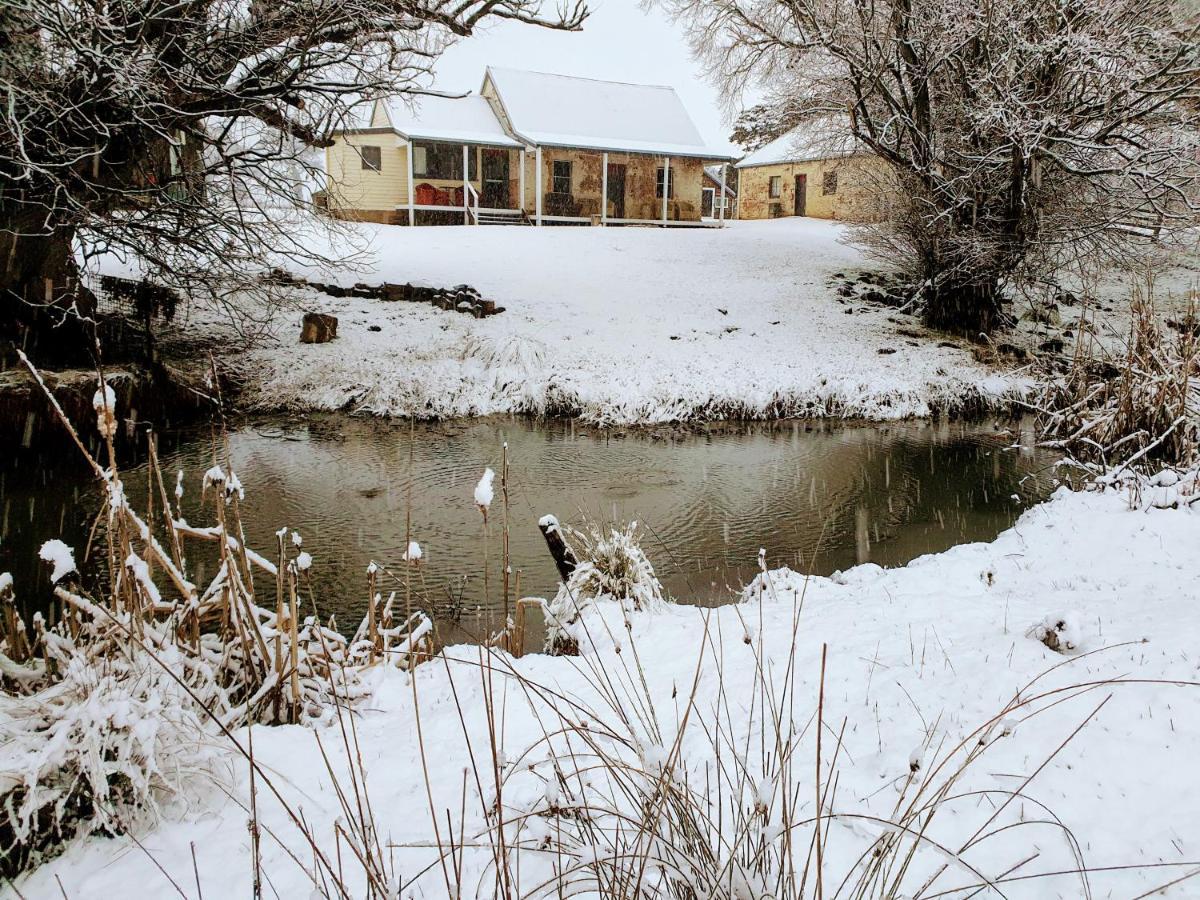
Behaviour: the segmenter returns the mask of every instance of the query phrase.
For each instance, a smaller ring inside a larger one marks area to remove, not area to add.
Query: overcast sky
[[[706,142],[715,149],[728,148],[733,155],[740,152],[727,141],[732,126],[722,111],[722,105],[715,89],[703,76],[701,67],[693,60],[681,30],[657,8],[648,13],[640,8],[637,0],[589,0],[591,14],[579,33],[563,33],[511,22],[497,24],[450,49],[437,64],[437,89],[449,91],[478,91],[487,64],[626,82],[669,85],[675,88]]]

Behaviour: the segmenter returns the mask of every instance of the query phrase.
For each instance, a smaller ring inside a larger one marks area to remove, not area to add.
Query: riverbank
[[[450,286],[466,282],[506,310],[482,320],[419,304],[327,295],[297,287],[294,310],[278,316],[265,340],[232,360],[248,377],[242,402],[252,408],[278,410],[354,410],[379,415],[439,418],[515,413],[580,417],[589,422],[624,425],[732,418],[853,417],[880,420],[997,409],[1026,394],[1033,382],[1021,370],[1000,370],[977,361],[969,343],[926,331],[916,318],[843,289],[846,281],[879,267],[844,243],[844,226],[811,218],[736,223],[722,230],[615,228],[401,228],[366,224],[350,226],[352,240],[328,252],[338,258],[370,245],[361,263],[335,276],[305,271],[294,273],[344,284],[391,282]],[[298,344],[301,317],[308,310],[339,317],[338,338],[329,344]]]
[[[448,879],[468,896],[492,895],[495,782],[494,745],[505,785],[500,800],[511,869],[527,891],[554,871],[593,878],[607,867],[605,846],[564,847],[583,822],[601,816],[608,771],[592,767],[584,783],[576,774],[601,752],[626,759],[644,786],[662,778],[703,792],[720,771],[745,770],[741,801],[725,798],[727,822],[741,805],[754,812],[754,839],[778,851],[784,794],[794,823],[816,814],[814,772],[824,786],[822,864],[828,892],[881,834],[904,835],[897,811],[926,780],[925,799],[947,784],[937,817],[927,823],[903,887],[909,895],[940,870],[928,894],[995,878],[1007,897],[1133,896],[1197,872],[1200,780],[1191,759],[1200,737],[1200,690],[1197,686],[1195,597],[1200,596],[1200,516],[1185,507],[1196,495],[1196,478],[1100,492],[1059,492],[990,543],[964,545],[889,571],[865,564],[830,578],[805,579],[777,569],[738,605],[709,610],[678,606],[657,614],[625,616],[610,603],[589,616],[583,658],[485,656],[477,647],[456,647],[415,673],[381,672],[373,697],[356,720],[351,759],[361,759],[378,837],[401,896],[444,896]],[[84,841],[15,884],[25,897],[43,896],[106,897],[136,884],[142,897],[250,896],[253,870],[247,821],[251,790],[245,764],[234,758],[229,798],[212,789],[208,808],[179,809],[147,834]],[[332,857],[336,830],[355,827],[338,800],[330,772],[350,791],[349,767],[337,724],[316,731],[295,727],[253,729],[263,873],[279,895],[309,895],[312,851],[261,779],[268,777]],[[339,855],[351,897],[367,893],[345,837]],[[788,767],[773,756],[780,732],[794,742]],[[811,845],[812,827],[795,826],[800,864]],[[762,701],[781,712],[782,733],[763,721]],[[430,844],[456,845],[444,870]],[[1060,623],[1057,653],[1037,638]],[[1163,894],[1188,897],[1194,877]],[[967,753],[976,757],[949,783]],[[1086,889],[1077,869],[1091,868]]]

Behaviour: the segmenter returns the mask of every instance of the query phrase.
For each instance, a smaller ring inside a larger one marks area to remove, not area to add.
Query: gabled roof
[[[409,139],[439,141],[520,148],[521,143],[507,134],[487,99],[478,95],[452,96],[431,93],[406,97],[392,97],[380,101],[393,130],[402,137]]]
[[[834,117],[806,123],[788,132],[741,159],[735,166],[740,169],[758,166],[805,162],[850,156],[859,151],[846,120]]]
[[[484,82],[491,81],[513,131],[531,144],[619,152],[647,153],[727,160],[729,154],[707,147],[674,89],[666,86],[640,85],[488,66]]]

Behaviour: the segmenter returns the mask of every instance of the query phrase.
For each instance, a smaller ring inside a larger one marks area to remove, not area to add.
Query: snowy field
[[[369,246],[369,259],[340,274],[341,283],[409,282],[446,287],[468,282],[508,311],[482,321],[419,304],[337,299],[305,289],[299,307],[276,322],[273,339],[242,360],[249,379],[248,404],[262,408],[359,410],[379,414],[449,417],[515,412],[558,413],[618,424],[738,417],[843,416],[890,419],[1001,402],[1021,393],[1029,383],[1021,374],[1000,373],[976,362],[966,345],[925,334],[913,317],[839,297],[832,278],[878,267],[843,243],[844,228],[833,222],[792,218],[766,222],[737,222],[722,230],[630,228],[500,228],[351,226]],[[328,345],[298,345],[300,315],[305,311],[331,312],[340,318],[338,339]]]
[[[1195,497],[1195,476],[1176,486],[1058,494],[990,544],[965,545],[890,571],[867,565],[808,582],[781,569],[738,605],[708,611],[683,606],[627,618],[610,605],[586,620],[589,637],[582,659],[497,656],[490,679],[498,724],[506,839],[534,848],[575,819],[555,817],[604,780],[594,773],[589,788],[567,767],[557,785],[542,736],[562,724],[548,697],[529,689],[535,683],[570,699],[568,737],[626,733],[596,685],[605,682],[632,718],[653,708],[660,733],[642,733],[630,764],[702,785],[715,760],[707,731],[719,720],[732,736],[722,755],[746,766],[764,840],[778,842],[783,793],[794,784],[794,818],[814,814],[815,728],[823,645],[828,652],[824,685],[822,783],[834,786],[823,806],[830,823],[823,847],[826,895],[923,784],[925,800],[973,753],[926,832],[903,885],[909,895],[940,871],[924,898],[988,877],[1000,888],[978,896],[1129,898],[1183,878],[1161,896],[1194,898],[1199,892],[1200,844],[1200,690],[1197,670],[1200,516],[1185,509],[1154,508]],[[496,799],[479,647],[458,647],[417,670],[414,685],[400,672],[381,673],[376,694],[355,725],[379,836],[408,897],[445,897],[448,878],[468,896],[493,896],[483,809]],[[246,764],[235,759],[228,799],[217,788],[139,838],[87,839],[15,884],[24,897],[249,897],[252,877]],[[316,731],[301,727],[254,728],[253,752],[273,783],[332,855],[335,824],[347,825],[316,740],[350,789],[341,734],[334,725]],[[313,853],[259,778],[257,798],[267,896],[318,897],[303,870]],[[761,670],[798,742],[788,782],[761,770],[775,731],[761,728]],[[529,848],[520,855],[519,879],[528,889],[558,866],[603,866],[605,847],[597,846],[561,858]],[[466,840],[447,875],[435,862],[426,766],[441,840]],[[1071,650],[1056,654],[1027,632],[1039,623],[1064,621]],[[352,896],[366,896],[344,841],[340,850]],[[808,852],[812,829],[803,828],[799,858]]]

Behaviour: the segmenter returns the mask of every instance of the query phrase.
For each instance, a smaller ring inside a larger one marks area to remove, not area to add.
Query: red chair
[[[438,196],[441,192],[431,184],[425,183],[421,183],[416,186],[414,192],[414,197],[416,204],[421,205],[445,205],[439,202]]]

